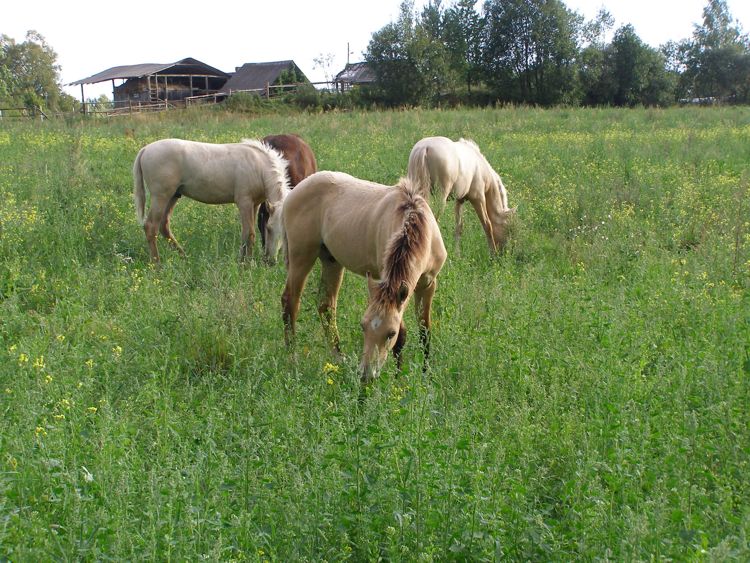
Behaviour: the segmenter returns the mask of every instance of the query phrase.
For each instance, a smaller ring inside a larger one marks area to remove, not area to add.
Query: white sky
[[[58,55],[63,85],[115,66],[145,63],[171,63],[190,56],[228,73],[245,63],[293,59],[312,82],[325,80],[325,69],[315,68],[313,59],[322,55],[334,55],[329,74],[336,74],[346,63],[348,41],[351,62],[360,61],[373,33],[397,18],[401,0],[281,0],[207,1],[185,0],[174,2],[100,2],[78,4],[56,0],[38,0],[31,5],[7,1],[0,12],[0,33],[22,42],[27,30],[34,29],[41,34]],[[642,41],[654,46],[689,37],[695,24],[702,22],[702,10],[708,0],[565,0],[568,7],[591,19],[603,5],[615,18],[615,28],[631,22]],[[745,31],[750,29],[750,0],[728,0],[729,10]],[[84,86],[86,98],[112,94],[110,83]],[[80,99],[80,87],[65,87],[67,92]],[[427,0],[415,0],[419,8]],[[443,0],[445,6],[452,0]]]

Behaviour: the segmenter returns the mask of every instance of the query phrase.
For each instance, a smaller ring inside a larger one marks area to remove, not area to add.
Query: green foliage
[[[576,15],[568,10],[560,0],[545,1],[539,0],[488,0],[485,4],[485,44],[482,67],[485,79],[499,98],[504,101],[551,105],[568,101],[574,88],[574,63],[577,53],[576,37],[580,23]]]
[[[745,561],[750,559],[750,452],[747,439],[750,422],[750,194],[747,175],[748,107],[650,109],[498,109],[263,115],[219,112],[210,108],[82,122],[6,123],[0,131],[0,549],[1,560],[440,561]],[[347,273],[337,309],[344,357],[332,356],[317,315],[316,267],[302,301],[295,353],[285,349],[279,301],[285,278],[284,266],[238,265],[239,228],[235,206],[209,206],[181,197],[171,227],[188,254],[183,260],[160,239],[164,264],[151,267],[143,231],[133,218],[131,166],[140,147],[165,136],[224,143],[286,131],[296,131],[312,145],[321,169],[341,170],[385,184],[403,175],[413,142],[430,134],[473,137],[502,176],[519,217],[508,252],[491,261],[479,222],[469,209],[459,252],[453,245],[453,214],[449,208],[438,219],[450,254],[434,297],[431,369],[424,374],[414,315],[408,310],[404,373],[389,360],[380,379],[362,391],[356,375],[367,289],[363,279]]]
[[[70,109],[73,105],[71,97],[63,93],[59,81],[59,72],[60,68],[57,64],[57,55],[40,34],[34,31],[28,31],[24,42],[18,43],[12,38],[5,35],[0,36],[0,102],[32,109],[39,107],[54,111]]]
[[[750,40],[747,35],[742,34],[738,25],[734,23],[725,0],[709,0],[703,11],[703,26],[695,26],[692,40],[683,42],[680,49],[685,70],[683,80],[686,85],[686,95],[698,97],[710,97],[727,99],[731,101],[742,102],[750,102]]]

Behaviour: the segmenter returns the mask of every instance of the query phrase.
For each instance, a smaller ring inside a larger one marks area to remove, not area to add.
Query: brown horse
[[[301,296],[307,278],[316,260],[320,258],[322,270],[318,310],[335,351],[339,353],[339,337],[336,325],[337,298],[345,268],[367,278],[370,297],[362,322],[364,346],[360,369],[361,380],[366,382],[377,376],[391,349],[399,364],[406,333],[402,317],[408,298],[414,293],[425,362],[428,358],[431,305],[436,287],[436,278],[446,259],[447,255],[437,223],[426,201],[414,191],[405,179],[392,188],[336,172],[319,172],[302,181],[286,198],[282,211],[288,272],[282,302],[286,341],[289,346],[294,334]]]
[[[295,134],[281,134],[279,135],[270,135],[263,138],[263,142],[275,149],[284,157],[288,164],[287,170],[290,188],[293,188],[305,178],[317,171],[317,163],[313,152],[309,145],[299,136]],[[264,202],[260,207],[258,213],[258,227],[261,237],[262,244],[265,245],[266,227],[269,215],[267,207]]]
[[[159,256],[156,241],[159,231],[184,256],[184,251],[173,236],[169,225],[172,212],[179,198],[183,195],[204,203],[213,204],[235,203],[239,209],[242,225],[240,259],[244,259],[248,251],[252,252],[255,238],[254,225],[258,206],[265,201],[269,201],[271,218],[266,226],[267,231],[264,246],[266,258],[273,261],[281,244],[280,206],[289,190],[285,160],[275,149],[255,139],[233,144],[213,144],[174,139],[165,139],[151,143],[140,150],[133,165],[135,209],[139,223],[143,225],[153,261],[158,262]],[[147,217],[145,213],[145,185],[151,194],[151,202]]]
[[[483,227],[490,251],[496,253],[503,249],[508,237],[508,224],[517,210],[508,208],[507,192],[500,177],[491,166],[473,141],[462,139],[455,142],[445,137],[427,137],[416,143],[411,151],[408,164],[408,176],[422,195],[426,198],[435,186],[439,186],[438,196],[442,203],[442,209],[449,196],[455,197],[455,242],[457,247],[463,230],[462,205],[467,200],[472,204]]]

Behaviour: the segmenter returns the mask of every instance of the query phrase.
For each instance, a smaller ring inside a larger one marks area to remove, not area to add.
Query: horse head
[[[368,306],[363,316],[361,324],[364,342],[363,352],[359,368],[361,382],[366,383],[377,377],[395,344],[398,336],[406,303],[409,296],[409,289],[405,282],[401,284],[395,296],[391,299],[385,298],[382,283],[372,278],[368,271],[366,275],[370,297]]]

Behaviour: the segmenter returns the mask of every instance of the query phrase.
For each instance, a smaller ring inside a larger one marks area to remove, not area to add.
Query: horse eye
[[[389,340],[396,336],[396,331],[390,331],[387,336],[387,340]]]

